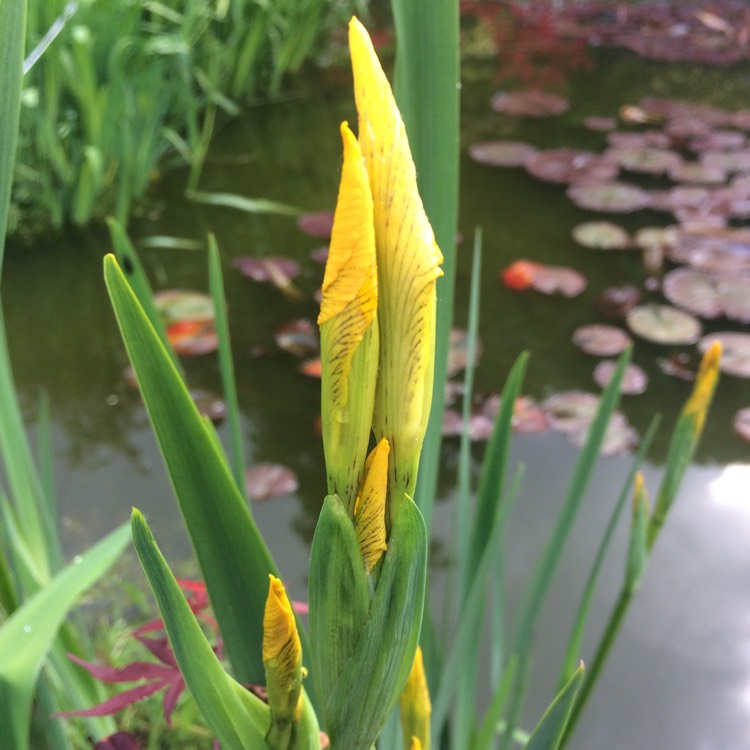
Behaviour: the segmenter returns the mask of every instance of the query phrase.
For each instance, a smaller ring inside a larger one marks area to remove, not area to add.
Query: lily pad
[[[614,412],[606,429],[600,450],[601,456],[611,456],[630,451],[638,445],[639,439],[638,433],[629,423],[624,415],[620,412]],[[570,443],[578,447],[583,447],[588,434],[588,428],[567,433]]]
[[[733,426],[737,434],[746,441],[750,443],[750,407],[739,410],[735,415],[733,421]]]
[[[626,316],[626,321],[631,331],[642,338],[660,344],[693,344],[699,340],[702,332],[702,328],[699,320],[691,314],[668,305],[646,304],[632,308]]]
[[[319,264],[323,265],[327,262],[329,253],[329,245],[324,245],[310,251],[310,256],[312,260]]]
[[[585,352],[597,356],[616,356],[626,349],[631,341],[630,337],[622,329],[612,326],[600,324],[583,325],[576,329],[573,335],[573,343]]]
[[[212,299],[209,295],[199,292],[184,290],[169,289],[157,292],[154,296],[154,304],[167,325],[174,323],[189,321],[198,322],[204,322],[213,321],[215,316]]]
[[[725,173],[746,172],[750,170],[750,148],[736,151],[708,150],[701,154],[700,159],[700,163],[707,167],[724,171]]]
[[[502,167],[522,167],[537,152],[536,148],[523,142],[498,140],[499,141],[482,142],[474,144],[469,148],[469,155],[475,161],[486,165]]]
[[[648,384],[648,377],[642,368],[634,364],[629,364],[625,370],[621,384],[620,392],[624,394],[635,395],[645,392]],[[604,388],[608,385],[617,366],[617,362],[613,360],[606,360],[599,363],[594,370],[593,375],[594,380],[600,387]]]
[[[606,132],[615,130],[617,123],[616,119],[612,117],[598,116],[589,116],[583,119],[583,125],[588,129],[597,132]]]
[[[512,426],[515,431],[522,434],[537,434],[545,432],[549,429],[550,423],[547,414],[533,398],[526,396],[521,396],[516,401],[513,412],[512,421]]]
[[[747,144],[747,136],[743,133],[733,130],[727,130],[717,129],[708,131],[705,135],[698,136],[691,141],[689,145],[691,150],[697,153],[702,153],[708,151],[722,150],[727,151],[743,149]]]
[[[539,118],[563,114],[568,108],[568,101],[562,97],[554,94],[533,90],[522,90],[518,91],[501,91],[493,95],[490,103],[493,110],[516,117],[530,117]]]
[[[605,288],[596,298],[594,304],[599,314],[606,318],[615,319],[620,319],[624,318],[628,311],[637,305],[640,300],[641,292],[637,287],[630,285],[622,285],[618,286]]]
[[[213,422],[217,422],[226,418],[228,412],[227,407],[225,402],[215,394],[205,390],[199,389],[190,389],[189,393],[195,404],[200,414],[207,417]]]
[[[300,216],[297,221],[298,228],[307,235],[328,239],[331,235],[333,223],[333,212],[326,211],[311,213]]]
[[[707,231],[680,231],[674,244],[666,249],[668,257],[676,263],[683,263],[702,270],[719,272],[742,273],[750,271],[750,234],[747,230],[726,228]]]
[[[300,267],[298,263],[291,259],[279,257],[269,257],[259,258],[246,256],[236,258],[232,261],[232,265],[239,270],[242,274],[255,281],[263,283],[271,283],[277,286],[280,282],[293,280],[300,273]]]
[[[680,165],[668,170],[668,174],[669,178],[676,182],[696,184],[721,184],[725,182],[727,176],[724,170],[714,167],[710,167],[700,162],[685,162]]]
[[[538,179],[547,182],[565,184],[580,184],[603,183],[613,179],[617,175],[618,169],[616,164],[595,153],[565,148],[539,151],[530,157],[525,164],[527,172]]]
[[[582,185],[571,185],[567,191],[568,197],[579,207],[590,210],[615,213],[628,213],[645,208],[650,204],[649,194],[634,185],[615,181],[596,184]]]
[[[450,332],[449,353],[447,367],[447,377],[453,377],[466,368],[468,361],[468,336],[466,331],[454,328]],[[474,363],[476,367],[482,352],[482,344],[478,337],[475,344]]]
[[[717,332],[706,336],[699,342],[698,347],[701,352],[705,353],[714,341],[718,340],[723,348],[719,367],[722,372],[739,377],[750,378],[750,333],[738,332]]]
[[[611,222],[603,221],[593,221],[577,225],[572,231],[573,238],[580,244],[587,248],[599,250],[618,250],[625,249],[631,246],[631,238],[627,231]]]
[[[208,354],[218,350],[218,339],[213,320],[208,321],[192,320],[174,322],[166,327],[167,337],[177,356],[198,356]]]
[[[674,354],[668,357],[661,357],[657,358],[657,364],[660,370],[665,374],[671,377],[675,377],[681,380],[689,382],[694,381],[699,364],[698,360],[694,356],[683,352]]]
[[[606,152],[606,156],[620,165],[621,169],[646,174],[662,174],[670,170],[675,169],[682,165],[683,161],[682,157],[677,153],[668,149],[643,147],[639,148],[614,147]]]
[[[750,275],[734,274],[710,274],[687,268],[679,268],[668,273],[664,279],[664,294],[670,301],[703,317],[714,318],[723,315],[730,319],[745,323],[750,322]]]
[[[500,272],[501,279],[507,287],[517,290],[524,290],[531,287],[545,294],[559,293],[567,297],[575,297],[585,289],[587,284],[585,277],[579,272],[567,267],[545,265],[525,260],[518,260]]]
[[[608,134],[607,139],[608,144],[615,148],[639,149],[642,148],[668,148],[671,143],[670,137],[660,130],[645,130],[638,132],[623,132],[619,131]]]
[[[541,404],[548,416],[550,427],[555,430],[565,433],[572,433],[587,429],[596,414],[601,399],[593,394],[574,390],[561,392],[549,397]]]
[[[318,353],[319,349],[319,339],[317,327],[306,319],[299,319],[287,323],[281,326],[276,330],[275,339],[279,348],[297,357],[306,357]]]
[[[677,235],[677,228],[672,225],[667,227],[646,227],[639,229],[635,234],[634,239],[634,243],[638,248],[646,249],[656,245],[665,248],[669,247],[675,243]]]
[[[283,465],[275,463],[259,463],[248,469],[245,475],[246,488],[249,498],[254,501],[259,501],[290,494],[296,491],[299,485],[296,474],[289,468]]]

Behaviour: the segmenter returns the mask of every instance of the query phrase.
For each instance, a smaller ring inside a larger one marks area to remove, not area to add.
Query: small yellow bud
[[[410,674],[400,700],[401,720],[405,747],[411,738],[411,746],[429,750],[430,744],[430,726],[431,704],[427,682],[424,670],[422,649],[418,646]],[[413,745],[416,740],[417,745]]]
[[[389,445],[387,439],[383,438],[369,455],[366,463],[364,479],[361,492],[357,499],[354,514],[354,520],[358,541],[367,572],[371,571],[387,549],[386,514],[386,506],[388,473]]]
[[[694,389],[683,409],[683,415],[693,415],[695,419],[693,431],[695,435],[699,435],[702,430],[706,416],[718,379],[722,349],[719,341],[715,340],[703,356],[696,378]]]

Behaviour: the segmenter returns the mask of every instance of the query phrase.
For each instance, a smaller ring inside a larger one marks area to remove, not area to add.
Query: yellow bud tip
[[[422,750],[422,744],[419,739],[415,736],[412,736],[411,741],[410,750]]]
[[[354,513],[354,521],[358,540],[367,572],[371,570],[387,549],[386,534],[386,503],[390,446],[386,438],[382,438],[367,458],[361,492],[356,501]]]
[[[708,407],[712,398],[718,379],[722,348],[719,340],[714,340],[702,358],[696,378],[694,389],[685,405],[683,414],[695,417],[695,426],[694,431],[696,435],[701,432]]]
[[[295,619],[292,608],[281,580],[272,575],[269,575],[270,582],[263,623],[264,629],[262,656],[264,662],[278,656],[288,643],[297,636]]]

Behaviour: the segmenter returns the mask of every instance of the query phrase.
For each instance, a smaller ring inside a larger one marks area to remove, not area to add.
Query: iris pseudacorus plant
[[[344,121],[341,126],[344,160],[320,311],[322,375],[322,421],[328,490],[313,541],[310,576],[310,630],[316,688],[333,748],[369,750],[400,696],[413,665],[422,618],[427,550],[426,533],[421,515],[412,499],[432,394],[437,281],[442,258],[417,190],[416,173],[403,123],[388,82],[364,28],[355,18],[350,24],[349,35],[358,118],[358,138]],[[373,433],[378,443],[368,457],[367,452]],[[418,737],[415,741],[428,748],[429,738]]]

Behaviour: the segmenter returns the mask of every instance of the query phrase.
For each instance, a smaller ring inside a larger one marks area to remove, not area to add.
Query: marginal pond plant
[[[564,746],[607,657],[699,439],[717,379],[720,346],[714,344],[706,354],[693,391],[675,426],[663,481],[652,511],[638,469],[655,430],[647,433],[617,501],[584,590],[561,671],[558,694],[531,735],[519,729],[532,658],[535,627],[595,465],[629,357],[626,349],[602,396],[549,541],[531,577],[509,638],[504,634],[503,536],[521,476],[507,477],[511,421],[527,358],[523,354],[509,374],[472,508],[468,433],[463,434],[457,512],[456,587],[445,595],[449,636],[440,637],[427,597],[429,528],[414,498],[433,396],[436,333],[446,333],[435,312],[442,257],[420,198],[404,123],[364,27],[354,19],[349,30],[358,117],[357,135],[343,122],[344,162],[320,313],[322,368],[322,428],[328,484],[311,550],[308,629],[294,611],[279,571],[245,503],[238,429],[232,429],[231,462],[227,460],[212,424],[199,415],[144,290],[132,250],[115,223],[112,232],[122,265],[111,255],[105,259],[105,281],[209,593],[227,658],[220,661],[158,548],[143,516],[136,510],[131,518],[134,544],[160,608],[174,660],[207,725],[226,750],[321,748],[323,729],[333,750],[449,747],[476,750],[520,744],[529,750],[550,750]],[[119,551],[122,533],[97,545],[88,558],[21,606],[8,595],[10,582],[30,557],[13,523],[19,510],[4,507],[3,526],[11,553],[0,558],[2,606],[11,615],[0,627],[0,745],[13,749],[29,747],[26,730],[33,686],[56,627],[74,597]],[[620,512],[633,497],[631,532],[622,589],[587,676],[578,662],[598,575]],[[237,415],[217,246],[211,241],[210,273],[224,383],[236,427]],[[489,620],[492,631],[490,681],[480,680],[479,658],[483,628]],[[24,628],[51,611],[58,615],[33,639]],[[4,440],[22,430],[5,415],[0,423]],[[472,303],[469,350],[476,342],[477,291]],[[5,463],[21,472],[27,457],[8,452]],[[472,373],[468,368],[464,420],[468,422]],[[473,277],[476,291],[481,241],[477,239]],[[65,738],[54,737],[51,744],[65,748]],[[0,21],[10,6],[0,2]]]

